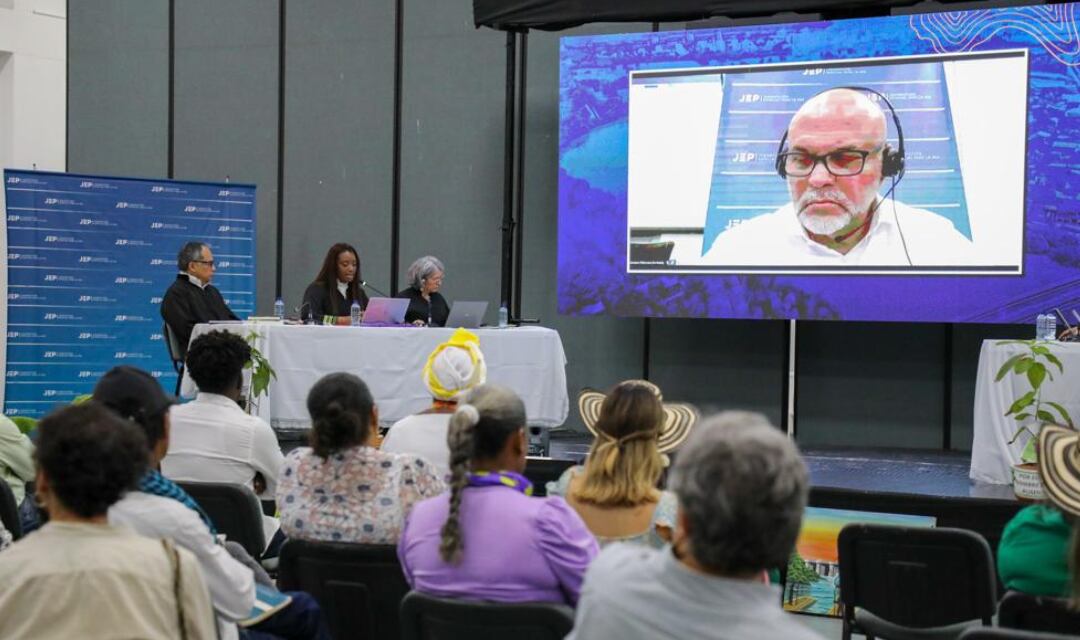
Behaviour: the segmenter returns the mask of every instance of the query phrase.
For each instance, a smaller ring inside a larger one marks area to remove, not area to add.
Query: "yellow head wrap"
[[[479,347],[479,339],[477,335],[463,328],[458,328],[449,340],[437,346],[429,356],[423,370],[423,380],[434,398],[442,400],[455,400],[464,392],[486,381],[486,366],[483,355]]]

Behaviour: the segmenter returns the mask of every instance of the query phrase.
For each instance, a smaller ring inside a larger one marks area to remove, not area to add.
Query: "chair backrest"
[[[183,370],[185,347],[180,344],[179,340],[176,334],[170,327],[167,322],[163,322],[162,329],[171,362],[174,369],[178,374]]]
[[[371,545],[289,539],[282,547],[279,558],[279,587],[283,590],[303,590],[312,595],[319,603],[333,637],[337,640],[353,638],[397,640],[400,636],[398,611],[408,587],[401,569],[394,545]]]
[[[1036,596],[1009,590],[998,605],[998,624],[1002,627],[1035,631],[1080,634],[1080,611],[1070,609],[1067,599],[1044,596]]]
[[[893,624],[914,628],[936,627],[977,619],[989,625],[996,608],[996,582],[992,555],[988,544],[979,534],[963,529],[903,527],[851,523],[841,530],[838,541],[840,588],[845,620],[852,621],[855,607],[859,607]]]
[[[22,536],[22,532],[18,506],[11,488],[6,482],[0,479],[0,520],[3,524],[5,529],[11,533],[14,539],[18,539]]]
[[[1048,633],[989,627],[972,627],[964,631],[957,640],[1075,640],[1077,636],[1072,634],[1066,635],[1054,633]]]
[[[410,591],[401,605],[402,640],[494,640],[508,638],[515,640],[561,640],[571,631],[574,621],[574,612],[568,605],[553,603],[522,603],[512,604],[441,598]]]
[[[262,509],[260,501],[250,488],[241,484],[198,482],[177,482],[181,487],[206,511],[218,532],[226,535],[227,539],[237,542],[254,558],[259,559],[265,550],[266,542],[263,526]]]
[[[576,464],[573,460],[558,459],[538,457],[528,457],[524,474],[533,484],[533,495],[537,497],[546,496],[546,483],[550,481],[556,481],[566,469]]]

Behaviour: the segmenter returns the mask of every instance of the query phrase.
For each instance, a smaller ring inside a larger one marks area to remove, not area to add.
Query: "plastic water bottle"
[[[273,312],[275,317],[280,320],[283,320],[285,315],[285,307],[283,299],[279,296],[274,303]]]
[[[351,326],[359,326],[361,322],[361,308],[358,301],[354,300],[351,305],[350,310]]]
[[[508,326],[509,320],[508,307],[504,304],[500,306],[498,313],[498,325],[500,328],[504,328]]]
[[[1056,332],[1056,316],[1053,314],[1046,314],[1046,340],[1056,340],[1057,335]]]
[[[1039,340],[1043,340],[1046,333],[1046,314],[1042,313],[1037,315],[1036,328],[1036,334],[1035,338]]]

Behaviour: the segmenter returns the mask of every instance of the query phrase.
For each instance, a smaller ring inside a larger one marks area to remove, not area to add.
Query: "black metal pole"
[[[504,154],[504,205],[503,209],[501,254],[500,305],[510,304],[513,284],[514,222],[514,161],[515,115],[516,65],[517,57],[516,48],[517,42],[515,33],[509,30],[506,35],[505,127]]]
[[[176,9],[175,0],[169,0],[168,7],[168,50],[167,71],[168,75],[167,94],[167,178],[174,179],[174,136],[175,112],[174,108],[175,94],[175,23]]]
[[[286,0],[279,0],[278,83],[277,157],[276,232],[275,257],[275,298],[283,297],[283,250],[285,171],[285,119],[286,45]]]
[[[952,413],[951,405],[953,369],[953,337],[952,324],[944,323],[944,349],[943,394],[943,417],[942,448],[947,451],[952,449],[951,443]]]
[[[394,79],[394,106],[392,165],[391,237],[391,248],[390,296],[399,290],[400,251],[401,185],[401,155],[403,91],[403,46],[404,4],[403,0],[397,0],[395,8]]]
[[[514,255],[514,283],[511,292],[512,305],[509,310],[512,317],[521,318],[524,241],[524,191],[526,92],[528,31],[520,33],[520,41],[518,49],[516,105],[516,204],[514,214],[514,229],[516,241],[516,247]]]

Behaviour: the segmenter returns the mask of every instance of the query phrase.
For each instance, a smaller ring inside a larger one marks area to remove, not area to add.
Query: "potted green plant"
[[[1016,421],[1018,427],[1008,444],[1012,445],[1025,437],[1020,464],[1013,465],[1013,487],[1018,498],[1029,500],[1040,500],[1045,497],[1038,471],[1037,434],[1045,424],[1061,424],[1076,429],[1069,412],[1060,404],[1042,398],[1043,384],[1048,380],[1053,380],[1052,367],[1056,367],[1059,373],[1063,373],[1063,363],[1051,351],[1052,342],[1041,339],[1000,341],[998,345],[1014,344],[1021,345],[1027,349],[1009,358],[998,370],[994,381],[1000,382],[1010,373],[1024,378],[1028,384],[1029,389],[1012,403],[1004,415]]]
[[[250,415],[258,415],[258,399],[262,396],[267,394],[271,379],[276,379],[276,373],[268,360],[256,346],[260,336],[258,332],[253,330],[248,333],[245,338],[251,348],[251,358],[243,367],[251,371],[251,378],[245,397],[245,408]]]

